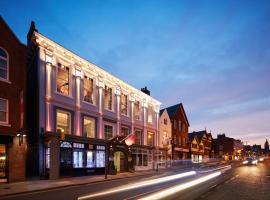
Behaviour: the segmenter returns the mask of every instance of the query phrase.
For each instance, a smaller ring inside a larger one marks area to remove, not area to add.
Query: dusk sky
[[[35,21],[38,31],[44,35],[137,88],[147,86],[151,91],[151,95],[162,102],[162,108],[181,102],[183,103],[191,126],[189,131],[206,129],[212,132],[214,137],[218,134],[224,133],[228,136],[240,139],[245,142],[264,144],[266,138],[270,139],[270,1],[227,0],[211,1],[202,0],[172,1],[145,0],[85,1],[39,1],[1,1],[0,13],[23,43],[26,43],[26,36],[31,20]]]

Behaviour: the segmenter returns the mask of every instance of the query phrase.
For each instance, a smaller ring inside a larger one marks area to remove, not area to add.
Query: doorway
[[[6,145],[4,144],[0,144],[0,183],[2,182],[6,182],[7,180],[7,173],[6,171],[7,167],[6,163],[7,165],[7,158],[6,160],[7,155],[6,150]]]
[[[122,151],[118,151],[114,153],[114,162],[115,168],[117,172],[122,172],[126,171],[125,166],[125,155]]]

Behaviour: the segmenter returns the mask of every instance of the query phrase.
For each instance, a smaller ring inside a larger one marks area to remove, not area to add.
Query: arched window
[[[0,47],[0,78],[8,80],[8,55],[7,51]]]

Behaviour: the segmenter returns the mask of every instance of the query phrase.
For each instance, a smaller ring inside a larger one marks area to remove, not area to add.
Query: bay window
[[[57,92],[68,96],[70,92],[68,91],[70,90],[69,83],[69,67],[66,67],[62,65],[60,63],[58,64],[56,81],[57,87]]]

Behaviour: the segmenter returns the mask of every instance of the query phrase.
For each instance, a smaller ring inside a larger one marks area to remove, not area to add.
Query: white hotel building
[[[28,163],[31,168],[30,175],[36,175],[47,176],[53,179],[63,175],[72,176],[104,173],[106,162],[105,157],[108,152],[110,169],[117,171],[125,171],[149,169],[153,168],[155,151],[159,145],[158,135],[160,102],[109,73],[42,35],[35,28],[32,22],[28,35],[28,102],[27,109],[28,113],[29,159]],[[120,141],[124,136],[135,132],[135,144],[130,147]],[[107,153],[105,147],[110,138],[114,138],[111,145]]]

